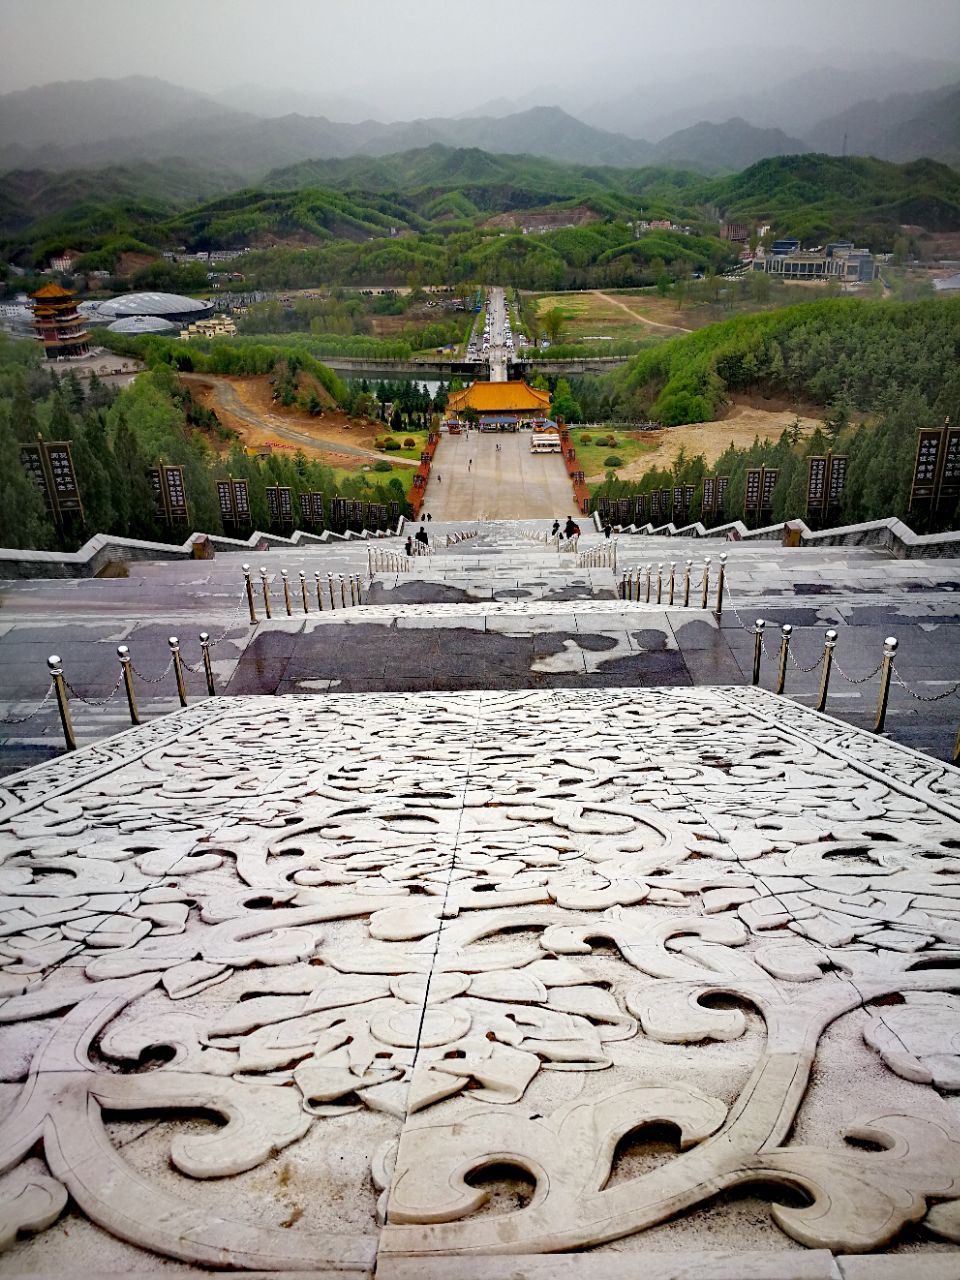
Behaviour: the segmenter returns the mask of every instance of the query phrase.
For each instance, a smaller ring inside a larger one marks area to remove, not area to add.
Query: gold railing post
[[[726,553],[721,553],[720,558],[720,565],[718,577],[718,584],[715,613],[718,618],[721,616],[723,599],[726,558]]]
[[[253,590],[250,573],[250,568],[249,564],[244,564],[242,568],[245,580],[245,587],[251,624],[256,624],[258,620],[255,608]]]
[[[702,589],[701,609],[705,611],[707,607],[709,586],[710,561],[710,557],[706,557],[704,561]]]
[[[173,666],[176,680],[178,695],[181,707],[188,706],[184,681],[178,637],[172,636],[167,640],[172,653]]]
[[[308,614],[309,610],[306,575],[302,569],[299,574],[302,601],[304,614]]]
[[[687,559],[685,563],[684,583],[683,606],[685,608],[689,607],[690,585],[690,577],[692,565],[692,559]]]
[[[321,587],[321,576],[319,571],[315,571],[315,584],[318,607],[319,611],[323,611],[323,599]]]
[[[137,706],[131,668],[131,661],[128,646],[121,645],[116,649],[120,661],[131,722],[134,726],[141,723]]]
[[[291,603],[287,570],[282,568],[281,576],[285,607],[287,616],[292,616],[292,610]]]
[[[659,605],[662,601],[662,596],[663,584],[662,577],[663,563],[657,565],[657,584],[656,603]]]
[[[760,676],[763,634],[765,626],[765,620],[761,618],[755,619],[752,685],[756,686],[760,684]]]
[[[833,651],[837,641],[838,634],[836,630],[828,629],[825,634],[824,651],[822,661],[822,671],[817,703],[814,708],[821,713],[825,710],[827,700],[829,680],[831,671],[833,656]]]
[[[625,571],[621,577],[620,589],[619,593],[622,600],[627,600],[627,575]]]
[[[344,575],[338,575],[339,581],[341,604],[343,608],[347,607],[345,588]]]
[[[783,694],[785,685],[785,677],[792,626],[788,623],[783,623],[781,630],[781,642],[776,690],[776,694]]]
[[[330,572],[327,575],[327,581],[331,610],[335,610],[336,606],[334,591],[333,576]]]
[[[263,598],[266,617],[270,619],[272,616],[267,578],[267,571],[265,567],[261,567],[260,572]]]
[[[874,732],[879,734],[883,732],[889,696],[892,664],[898,648],[898,640],[894,637],[887,637],[884,641],[883,656],[880,675],[880,686],[874,724]]]
[[[363,583],[361,574],[356,574],[356,593],[357,597],[356,602],[358,606],[362,605],[363,601],[362,591],[363,593]]]
[[[671,562],[670,567],[669,586],[668,605],[673,605],[674,601],[675,584],[676,562]]]
[[[61,658],[57,655],[50,655],[48,659],[48,667],[55,691],[62,728],[64,734],[66,751],[72,751],[78,749],[75,737],[68,703]]]
[[[209,634],[205,632],[200,632],[199,637],[201,649],[202,659],[208,692],[209,696],[215,696],[216,692],[210,655],[210,649]]]
[[[649,564],[645,566],[646,582],[646,592],[645,603],[650,603],[651,597],[651,576],[652,566]]]

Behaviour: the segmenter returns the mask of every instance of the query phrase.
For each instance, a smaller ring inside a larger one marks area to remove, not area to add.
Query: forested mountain
[[[868,155],[893,161],[903,161],[919,154],[933,157],[952,164],[960,163],[960,85],[920,94],[897,95],[878,101],[860,102],[847,110],[821,122],[811,133],[811,141],[817,149],[835,153],[845,149],[848,154]]]
[[[457,253],[479,254],[478,269],[511,253],[516,260],[539,259],[535,279],[569,284],[567,269],[580,253],[583,266],[618,246],[617,256],[650,257],[651,233],[635,242],[628,224],[639,218],[670,218],[715,235],[717,222],[704,221],[706,209],[732,220],[769,221],[777,234],[794,234],[811,243],[847,235],[878,250],[892,249],[904,222],[934,231],[960,230],[960,173],[928,160],[902,165],[853,157],[787,156],[764,160],[735,175],[715,178],[654,166],[634,170],[611,166],[565,165],[537,157],[504,155],[434,146],[394,156],[315,160],[269,174],[261,187],[236,190],[232,174],[166,165],[118,167],[99,172],[73,172],[58,179],[40,172],[10,174],[0,189],[0,253],[26,266],[46,261],[53,252],[67,248],[99,256],[83,265],[112,269],[119,254],[131,249],[153,254],[182,245],[191,250],[284,247],[308,249],[337,241],[373,244],[363,258],[394,263],[397,271],[420,254],[427,274]],[[547,219],[547,231],[518,249],[514,234],[530,210]],[[618,224],[612,240],[598,241],[601,223]],[[674,261],[684,242],[680,238],[663,260]],[[338,279],[355,278],[338,258]],[[552,248],[571,241],[554,260]],[[718,260],[713,250],[706,254],[707,265]]]
[[[759,391],[828,405],[840,400],[850,409],[875,410],[891,399],[913,397],[924,402],[937,422],[956,414],[960,401],[960,300],[900,303],[845,299],[824,299],[763,314],[744,315],[669,341],[637,356],[615,378],[625,406],[631,413],[656,417],[667,425],[715,419],[728,394]]]

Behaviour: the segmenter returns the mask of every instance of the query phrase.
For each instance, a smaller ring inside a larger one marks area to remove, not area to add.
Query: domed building
[[[180,326],[177,322],[157,316],[143,315],[136,315],[115,320],[107,325],[107,331],[134,336],[146,334],[172,334],[178,332]]]
[[[147,291],[120,295],[105,301],[83,303],[80,308],[87,322],[112,324],[116,320],[139,317],[151,317],[163,319],[176,328],[204,318],[213,313],[213,302],[172,293]]]

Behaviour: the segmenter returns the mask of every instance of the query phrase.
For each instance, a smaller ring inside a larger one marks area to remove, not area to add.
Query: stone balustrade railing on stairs
[[[213,534],[192,533],[182,544],[170,544],[103,534],[94,535],[77,552],[43,551],[15,548],[0,548],[0,580],[20,580],[34,578],[71,578],[94,577],[110,563],[164,560],[186,560],[207,558],[194,549],[205,544],[213,551],[235,552],[271,548],[303,548],[335,542],[400,537],[406,520],[401,516],[395,530],[379,531],[364,530],[341,533],[326,530],[318,535],[298,530],[290,537],[255,530],[246,540]]]
[[[960,532],[956,531],[933,534],[917,534],[899,518],[891,518],[815,531],[810,529],[802,519],[795,519],[752,530],[739,520],[708,528],[698,521],[686,526],[676,527],[672,522],[656,527],[651,524],[619,526],[619,532],[624,535],[695,538],[753,542],[784,542],[791,533],[799,533],[799,545],[806,547],[845,546],[877,547],[889,551],[898,559],[922,559],[960,557]],[[598,513],[593,512],[594,528],[600,533],[603,527]]]

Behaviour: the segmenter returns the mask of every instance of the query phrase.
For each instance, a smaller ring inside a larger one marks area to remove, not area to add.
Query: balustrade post
[[[887,637],[884,642],[883,656],[880,675],[880,686],[874,724],[874,732],[879,734],[883,732],[889,696],[889,690],[892,671],[892,664],[898,648],[898,640],[894,637]]]
[[[58,655],[49,655],[48,660],[48,666],[55,692],[65,743],[66,752],[77,750],[77,745],[71,718],[63,674],[62,661]]]
[[[200,632],[199,637],[201,648],[202,659],[208,692],[209,696],[215,696],[216,692],[210,655],[210,647],[209,634],[205,632]]]
[[[120,661],[130,717],[132,725],[137,725],[141,723],[138,710],[133,682],[129,650],[127,646],[121,645],[116,649]]]
[[[178,637],[172,635],[168,640],[168,644],[171,650],[178,695],[181,707],[185,707],[188,705],[183,673]]]
[[[245,580],[245,585],[250,621],[251,624],[256,624],[258,620],[255,608],[253,590],[251,579],[251,573],[249,564],[243,564],[242,568]]]
[[[715,613],[718,618],[722,615],[722,609],[725,575],[726,553],[721,553],[720,558],[720,564],[718,578],[718,584]]]
[[[825,710],[834,649],[837,641],[838,634],[836,630],[828,629],[825,634],[825,639],[820,686],[819,687],[818,698],[815,709],[821,712]]]
[[[757,686],[760,682],[760,676],[762,649],[763,634],[765,626],[765,620],[761,618],[755,619],[752,685]]]
[[[776,694],[783,694],[785,685],[785,678],[792,627],[790,623],[783,623],[781,630],[781,641],[777,682],[776,689]]]

